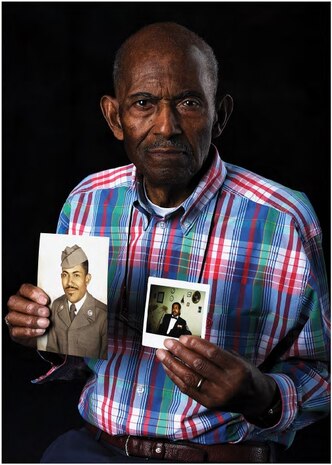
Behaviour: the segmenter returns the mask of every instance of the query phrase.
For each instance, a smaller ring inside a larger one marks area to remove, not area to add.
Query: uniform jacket
[[[180,317],[177,318],[177,321],[172,329],[169,334],[167,334],[167,330],[171,319],[171,314],[166,314],[163,318],[163,319],[159,327],[158,333],[160,334],[178,338],[182,335],[190,335],[191,333],[188,328],[187,325],[186,320]]]
[[[103,303],[93,297],[88,293],[85,301],[72,323],[69,316],[68,300],[64,294],[53,302],[51,309],[51,321],[52,325],[48,334],[47,350],[51,352],[95,358],[107,359],[107,306]]]

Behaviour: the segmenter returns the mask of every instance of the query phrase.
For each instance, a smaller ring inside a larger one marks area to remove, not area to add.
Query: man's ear
[[[114,135],[117,139],[121,141],[124,139],[122,127],[120,120],[119,113],[119,104],[117,99],[107,95],[106,95],[101,98],[100,104],[102,112],[108,124]]]
[[[216,113],[215,122],[212,131],[212,138],[215,139],[221,135],[230,117],[233,110],[233,98],[228,94],[227,94],[217,103],[216,108]]]
[[[89,272],[86,276],[85,281],[87,286],[90,282],[92,277],[90,273]]]

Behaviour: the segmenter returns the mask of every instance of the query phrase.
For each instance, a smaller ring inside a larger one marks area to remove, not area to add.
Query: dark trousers
[[[58,437],[47,449],[42,456],[41,463],[143,463],[145,462],[160,463],[166,462],[149,459],[136,457],[130,457],[126,456],[125,452],[119,449],[98,441],[84,428],[77,430],[71,430]]]
[[[99,440],[99,435],[94,436],[84,427],[78,430],[71,430],[58,437],[47,449],[42,456],[41,463],[142,463],[146,462],[157,463],[172,463],[169,461],[136,457],[131,457],[127,456],[124,450],[118,448]],[[277,463],[276,447],[270,448],[270,456],[266,463]],[[259,459],[258,462],[263,463]]]

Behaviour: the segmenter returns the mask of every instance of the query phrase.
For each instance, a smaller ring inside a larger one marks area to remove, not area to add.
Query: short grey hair
[[[212,48],[205,40],[195,33],[183,26],[173,22],[162,22],[160,23],[153,23],[142,28],[132,35],[128,37],[118,50],[115,56],[113,68],[113,81],[114,91],[116,94],[123,73],[124,59],[135,39],[149,31],[156,34],[162,34],[170,43],[178,46],[182,44],[191,44],[196,46],[205,56],[207,64],[207,69],[213,86],[214,96],[216,96],[218,85],[218,76],[219,68],[217,59]]]

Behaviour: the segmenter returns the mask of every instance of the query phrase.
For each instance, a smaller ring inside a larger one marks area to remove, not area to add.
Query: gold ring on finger
[[[4,319],[7,326],[10,328],[11,326],[10,322],[8,320],[8,315],[6,315]]]
[[[204,380],[203,376],[198,382],[196,386],[196,390],[199,391],[201,387]]]

